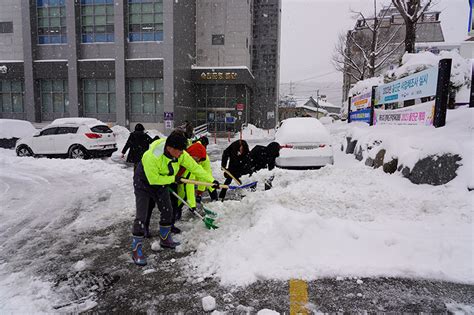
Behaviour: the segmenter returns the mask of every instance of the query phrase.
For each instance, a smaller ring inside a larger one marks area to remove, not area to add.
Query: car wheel
[[[21,157],[28,156],[33,156],[33,151],[26,145],[20,145],[16,150],[17,156]]]
[[[71,146],[68,152],[68,157],[74,159],[87,159],[88,155],[87,156],[87,151],[82,147],[78,145],[73,145],[75,146]]]

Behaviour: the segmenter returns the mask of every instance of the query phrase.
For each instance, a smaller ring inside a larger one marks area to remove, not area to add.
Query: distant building
[[[340,107],[332,104],[324,100],[320,100],[318,101],[312,97],[309,97],[309,99],[300,100],[297,102],[295,107],[282,107],[279,109],[280,113],[279,117],[281,121],[282,120],[287,118],[298,117],[312,117],[319,118],[333,114],[340,114]]]
[[[0,21],[0,118],[26,119],[32,122],[47,122],[59,117],[93,117],[108,122],[132,127],[138,122],[145,123],[147,127],[167,132],[187,119],[195,124],[208,123],[211,130],[225,131],[238,129],[239,123],[248,122],[267,128],[276,125],[278,86],[281,0],[186,0],[182,1],[160,0],[21,0],[1,0]]]
[[[439,18],[440,12],[425,12],[417,24],[416,43],[422,43],[426,46],[433,42],[440,44],[445,41]],[[378,17],[381,27],[380,31],[382,36],[388,37],[392,34],[399,28],[400,29],[393,39],[393,44],[389,44],[386,49],[388,51],[393,49],[397,43],[404,42],[405,34],[404,20],[396,8],[384,8],[379,12]],[[365,22],[363,19],[358,19],[353,30],[350,30],[360,42],[366,41],[370,42],[372,34],[367,23],[373,23],[376,18],[367,18]],[[385,64],[385,66],[379,68],[374,75],[378,76],[387,70],[397,67],[404,53],[404,45],[401,45],[394,53]],[[343,76],[343,102],[347,100],[349,91],[356,81],[351,75],[351,68],[346,67]],[[358,60],[361,58],[362,54],[358,48],[352,43],[348,41],[349,45],[345,48],[351,59]],[[380,60],[376,60],[378,63]]]

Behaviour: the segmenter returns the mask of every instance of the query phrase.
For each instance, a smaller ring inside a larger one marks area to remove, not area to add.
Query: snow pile
[[[257,315],[279,315],[280,313],[273,310],[267,309],[263,309],[259,311],[258,310]]]
[[[399,67],[392,70],[387,70],[386,75],[387,81],[391,82],[410,75],[427,69],[433,67],[437,67],[440,57],[428,51],[417,53],[405,53],[402,58],[402,65]]]
[[[387,159],[394,158],[398,158],[398,165],[402,164],[412,169],[417,161],[431,155],[440,155],[448,153],[457,154],[462,158],[462,165],[457,172],[458,176],[451,182],[447,185],[460,185],[461,189],[466,189],[466,187],[474,187],[473,170],[474,157],[473,153],[474,143],[474,110],[467,107],[461,107],[457,109],[448,111],[446,123],[444,127],[438,128],[423,126],[393,126],[376,125],[371,127],[366,124],[350,124],[347,136],[358,141],[358,147],[363,146],[364,151],[369,146],[373,145],[375,141],[382,142],[377,146],[377,150],[372,150],[368,157],[375,158],[376,153],[381,149],[387,150],[385,156]]]
[[[33,125],[28,121],[11,119],[0,119],[0,138],[6,139],[15,138],[21,138],[31,136],[37,132]]]
[[[242,181],[259,180],[257,192],[244,192],[245,197],[241,200],[231,200],[208,205],[219,214],[216,224],[221,228],[212,231],[206,230],[193,219],[184,229],[180,251],[196,251],[186,259],[191,277],[218,277],[224,285],[247,285],[258,280],[299,278],[309,280],[325,277],[378,277],[382,276],[437,279],[460,282],[474,283],[473,269],[472,200],[467,190],[454,186],[443,186],[413,185],[401,176],[392,176],[358,163],[350,156],[337,151],[336,166],[327,166],[319,170],[293,171],[276,169],[271,172],[263,170]],[[264,192],[261,183],[273,173],[275,176],[272,189]]]
[[[348,95],[358,95],[373,91],[372,90],[373,85],[374,86],[378,86],[384,84],[383,77],[379,76],[381,77],[375,77],[360,81],[357,82],[350,90]]]
[[[277,131],[274,140],[282,145],[296,143],[326,143],[330,142],[330,136],[327,130],[318,119],[306,117],[297,117],[284,120],[281,126]]]
[[[274,136],[274,129],[263,129],[259,128],[252,124],[249,124],[243,128],[242,133],[242,138],[246,140],[247,139],[272,139]],[[238,136],[240,137],[240,133]]]
[[[451,86],[456,92],[456,103],[468,103],[471,83],[471,65],[470,60],[464,58],[455,50],[453,51],[442,51],[437,55],[427,51],[413,54],[405,53],[403,57],[401,66],[392,70],[388,70],[385,74],[378,77],[371,78],[357,82],[349,91],[349,95],[357,95],[371,91],[372,86],[377,86],[403,78],[410,75],[433,67],[438,67],[440,59],[451,59],[452,63],[450,80]]]

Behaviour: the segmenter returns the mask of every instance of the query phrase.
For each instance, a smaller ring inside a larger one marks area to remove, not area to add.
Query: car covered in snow
[[[275,141],[279,143],[281,147],[280,151],[280,155],[276,160],[276,165],[281,168],[295,168],[299,169],[316,168],[334,163],[333,150],[329,133],[325,127],[321,123],[318,119],[310,117],[297,117],[283,120],[275,134]]]
[[[16,145],[16,152],[18,156],[65,156],[71,158],[86,159],[90,157],[110,157],[117,149],[117,145],[114,132],[104,123],[94,118],[62,118],[55,120],[50,124],[32,136],[21,138]]]
[[[31,136],[37,132],[35,128],[29,121],[13,119],[0,119],[0,148],[5,148],[10,149],[15,148],[17,140],[24,137]]]

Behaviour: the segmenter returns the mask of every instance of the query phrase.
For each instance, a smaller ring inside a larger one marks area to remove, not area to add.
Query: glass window
[[[144,79],[130,79],[129,84],[130,98],[129,96],[131,112],[138,114],[156,114],[160,117],[162,117],[163,109],[163,80],[160,78],[148,78]]]
[[[19,113],[23,113],[24,111],[23,97],[24,93],[24,86],[22,81],[14,80],[0,80],[0,111],[6,113],[13,113],[11,112]]]
[[[212,45],[224,45],[225,43],[225,38],[224,34],[215,34],[217,35],[212,35]]]
[[[163,41],[163,0],[129,0],[128,9],[129,31],[128,38],[130,42],[139,41]]]
[[[49,0],[51,1],[37,1],[36,11],[38,19],[37,18],[38,43],[42,45],[47,44],[63,44],[67,42],[65,1]]]
[[[42,131],[41,131],[40,135],[43,136],[56,134],[57,129],[56,127],[54,128],[49,128]]]
[[[95,42],[114,42],[114,8],[113,1],[107,0],[81,0],[81,5],[82,37],[82,42],[86,43]]]
[[[40,80],[40,94],[42,113],[67,113],[68,111],[66,107],[68,102],[67,90],[68,90],[67,84],[67,80]]]
[[[115,84],[114,79],[83,79],[84,105],[86,113],[116,113],[115,104]]]

